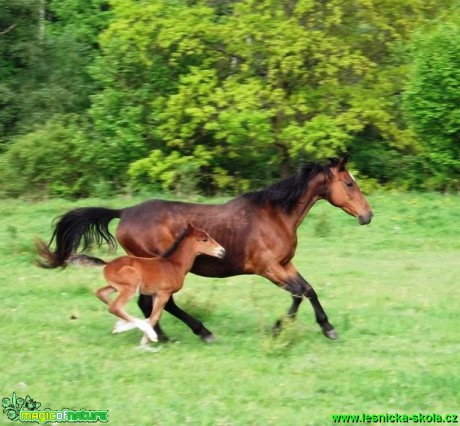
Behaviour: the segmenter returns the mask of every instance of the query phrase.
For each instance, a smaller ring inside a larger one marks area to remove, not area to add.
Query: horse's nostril
[[[358,216],[358,220],[360,225],[365,225],[370,223],[373,217],[373,213],[372,211],[365,215],[360,215]]]

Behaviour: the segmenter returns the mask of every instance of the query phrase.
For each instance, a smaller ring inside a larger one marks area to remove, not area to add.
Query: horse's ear
[[[194,228],[193,224],[189,222],[187,225],[187,231],[185,231],[189,234],[193,232],[195,228]]]
[[[339,171],[344,171],[349,158],[349,154],[347,153],[346,153],[339,159],[338,163],[338,167]]]
[[[340,160],[338,158],[334,157],[330,157],[328,158],[329,162],[328,166],[331,167],[336,167],[338,164]]]

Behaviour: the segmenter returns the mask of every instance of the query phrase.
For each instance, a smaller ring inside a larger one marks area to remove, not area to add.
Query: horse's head
[[[189,222],[187,230],[187,235],[193,239],[196,244],[197,250],[200,254],[204,254],[215,257],[222,258],[225,256],[225,249],[212,238],[210,237],[208,233],[203,230],[196,228],[191,224]]]
[[[342,209],[349,214],[357,218],[361,225],[369,224],[374,216],[371,208],[352,175],[348,171],[346,168],[348,157],[346,154],[343,158],[332,160],[328,166],[330,173],[330,178],[328,180],[325,197],[331,204]]]

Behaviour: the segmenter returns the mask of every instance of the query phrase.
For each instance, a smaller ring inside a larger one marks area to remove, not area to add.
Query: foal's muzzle
[[[373,213],[371,210],[370,212],[364,215],[360,215],[358,216],[358,220],[360,225],[365,225],[370,223],[373,217]]]
[[[216,257],[221,258],[225,257],[226,251],[223,247],[218,248],[220,249],[216,249],[215,254],[216,252]]]

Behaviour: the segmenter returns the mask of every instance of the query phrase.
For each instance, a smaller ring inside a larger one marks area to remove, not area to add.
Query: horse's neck
[[[304,192],[301,197],[300,197],[296,207],[290,215],[288,219],[294,231],[296,231],[298,227],[302,222],[310,210],[313,205],[320,199],[324,197],[324,193],[325,177],[323,173],[317,173],[310,181]]]
[[[185,238],[173,253],[168,259],[172,263],[173,263],[180,272],[184,275],[189,272],[193,264],[195,259],[198,254],[193,248],[193,241],[187,238]]]

